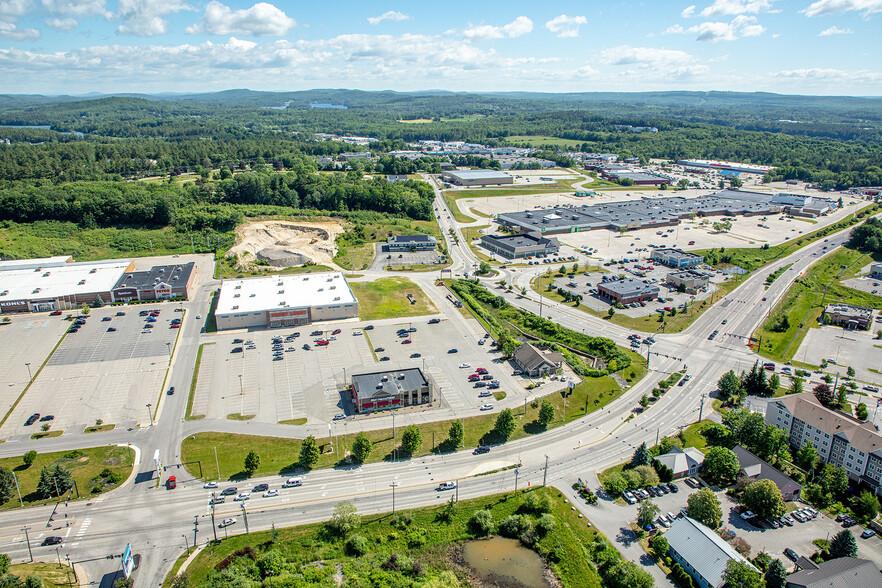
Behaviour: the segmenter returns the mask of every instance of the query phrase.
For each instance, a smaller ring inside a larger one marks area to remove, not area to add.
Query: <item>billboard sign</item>
[[[134,561],[130,544],[127,544],[124,551],[122,555],[122,570],[125,577],[128,578],[131,576],[134,566]]]

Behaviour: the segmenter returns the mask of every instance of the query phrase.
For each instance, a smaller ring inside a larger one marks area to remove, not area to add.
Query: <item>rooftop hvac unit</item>
[[[9,291],[7,290],[3,290],[5,291],[0,292],[0,296],[4,296],[8,295]]]
[[[333,285],[328,288],[331,290],[336,289],[336,287],[337,286]]]
[[[35,294],[40,292],[41,290],[41,288],[35,288],[32,293]]]
[[[42,276],[42,277],[46,277],[50,276],[50,272],[45,272]]]
[[[398,379],[401,380],[405,379],[405,374],[403,373],[399,373],[397,376]]]
[[[340,301],[341,299],[340,297],[336,297],[335,296],[334,301]]]
[[[288,305],[286,303],[285,301],[281,301],[279,304],[280,307],[284,307]]]
[[[322,292],[324,289],[325,288],[320,288],[319,287],[318,292]]]
[[[159,273],[164,273],[165,269],[166,268],[160,268],[159,271]]]
[[[237,285],[233,288],[237,290],[238,290],[242,288],[241,283],[240,285]]]
[[[282,294],[286,291],[282,290],[280,290],[276,293],[281,294]]]
[[[256,295],[257,294],[253,293],[248,297],[256,297]]]
[[[35,273],[42,271],[42,268],[38,267],[34,269]]]
[[[233,294],[233,298],[237,298],[242,295],[237,292],[236,294]]]
[[[280,280],[277,284],[277,286],[283,286],[283,281]]]
[[[328,279],[327,277],[326,282],[330,282],[333,281],[333,277],[329,278]]]
[[[303,281],[308,281],[309,279],[308,275],[307,277],[303,277],[302,280]]]
[[[233,307],[232,305],[232,310],[238,310],[239,308],[239,306],[238,305],[234,305]]]

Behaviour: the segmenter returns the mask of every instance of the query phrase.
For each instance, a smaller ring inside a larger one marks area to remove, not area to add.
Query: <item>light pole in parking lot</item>
[[[30,367],[30,362],[26,362],[25,364],[28,370],[29,376],[29,381],[33,380],[32,379],[32,375]]]
[[[242,381],[242,374],[239,374],[240,386],[240,395],[244,396],[244,391]]]
[[[171,357],[171,353],[170,348],[171,343],[169,342],[166,343],[167,346],[169,357]]]
[[[153,414],[151,410],[152,403],[147,403],[146,405],[148,412],[148,413],[150,420],[150,425],[153,426]]]

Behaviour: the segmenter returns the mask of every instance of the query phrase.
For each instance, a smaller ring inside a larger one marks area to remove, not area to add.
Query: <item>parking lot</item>
[[[30,414],[53,415],[52,429],[80,432],[100,418],[106,424],[129,426],[149,423],[148,402],[155,406],[179,329],[170,328],[171,321],[184,315],[174,311],[175,305],[157,305],[161,311],[152,329],[144,329],[145,319],[138,313],[152,307],[142,306],[110,307],[93,310],[86,322],[77,332],[67,334],[25,396],[13,412],[0,433],[5,438],[20,434],[30,434],[39,430],[37,424],[25,428],[24,423]],[[60,330],[73,324],[65,320],[59,320]],[[124,312],[126,316],[115,316],[119,312]]]
[[[34,376],[70,324],[58,316],[50,316],[46,313],[38,314],[12,316],[10,322],[0,326],[0,378],[0,408],[5,414],[25,388],[29,380],[29,371]]]
[[[834,326],[823,326],[809,329],[799,348],[793,356],[793,360],[818,366],[824,358],[831,362],[825,371],[846,376],[848,366],[855,368],[856,380],[882,385],[882,376],[877,372],[880,368],[880,352],[876,346],[880,343],[875,338],[875,330],[882,329],[882,323],[874,321],[870,331],[848,330]]]
[[[383,247],[378,247],[379,250],[370,269],[379,269],[391,266],[441,264],[441,255],[436,251],[393,252],[385,251]]]
[[[754,557],[758,552],[764,551],[780,559],[788,568],[792,567],[792,561],[783,554],[785,548],[791,548],[799,555],[807,557],[819,549],[811,542],[815,539],[825,539],[842,530],[842,525],[820,513],[815,519],[804,522],[795,521],[792,527],[784,526],[778,529],[754,525],[742,519],[739,513],[735,511],[737,503],[723,492],[715,493],[721,503],[724,526],[747,541],[751,548],[750,557]],[[672,513],[676,515],[686,506],[689,495],[696,491],[681,480],[676,482],[679,492],[650,498],[660,509],[661,513]],[[858,537],[863,530],[859,525],[850,527],[857,540],[859,551],[858,557],[872,560],[882,568],[882,540],[877,536],[867,539]],[[617,506],[623,520],[636,521],[638,505]],[[807,504],[799,503],[796,508],[804,508]]]

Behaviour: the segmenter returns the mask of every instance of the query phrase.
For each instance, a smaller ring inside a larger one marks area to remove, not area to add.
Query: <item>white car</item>
[[[245,492],[238,494],[234,499],[234,501],[245,501],[250,499],[250,492]]]
[[[274,497],[279,495],[279,490],[275,489],[272,489],[268,490],[262,494],[262,497],[266,498],[267,497]]]
[[[214,489],[218,488],[218,482],[211,481],[213,482],[208,482],[204,484],[203,488],[208,489]]]
[[[470,363],[461,363],[459,366],[459,368],[465,369],[471,367]]]
[[[236,523],[236,519],[234,518],[225,518],[220,522],[218,526],[219,528],[223,528],[232,525]]]
[[[357,331],[353,331],[353,336],[359,336],[363,335],[363,332],[359,330],[355,330]]]
[[[492,409],[494,408],[493,404],[485,404],[480,407],[481,412],[482,411],[494,410]]]
[[[196,317],[197,320],[200,320],[202,318],[201,314],[197,314]]]

